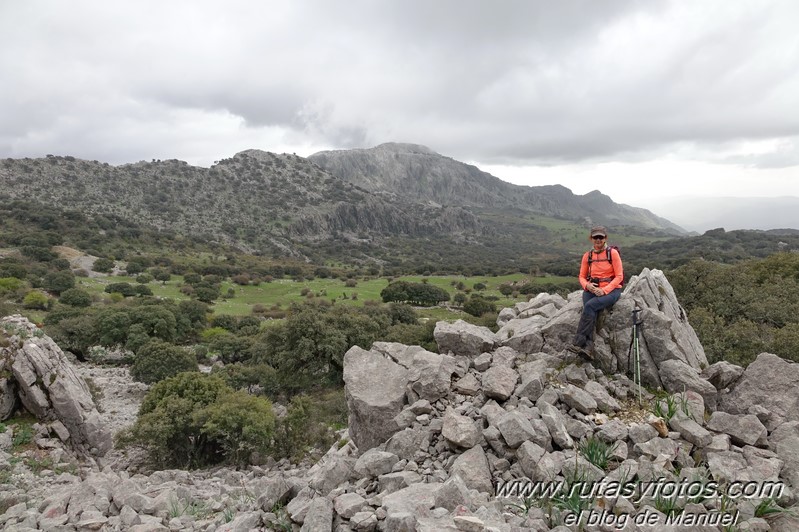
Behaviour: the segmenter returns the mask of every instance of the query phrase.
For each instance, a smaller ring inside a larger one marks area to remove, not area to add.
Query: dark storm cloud
[[[795,31],[799,5],[791,0],[756,2],[711,0],[704,2],[571,0],[556,2],[452,0],[440,1],[348,1],[304,0],[253,2],[123,2],[34,0],[0,5],[0,66],[5,74],[0,89],[0,156],[66,153],[113,162],[173,157],[206,162],[249,147],[274,150],[291,145],[324,148],[364,147],[387,141],[416,142],[458,159],[513,164],[551,164],[609,160],[635,161],[690,144],[694,156],[717,162],[735,163],[735,155],[712,155],[718,144],[776,139],[792,144],[799,134],[799,33]],[[789,154],[742,154],[751,166],[791,160]]]

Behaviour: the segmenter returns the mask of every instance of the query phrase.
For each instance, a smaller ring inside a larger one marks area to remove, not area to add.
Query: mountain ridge
[[[429,148],[417,144],[397,143],[384,143],[373,148],[324,151],[310,155],[308,159],[335,176],[373,192],[379,190],[421,201],[431,201],[438,204],[448,204],[457,198],[467,207],[500,208],[513,207],[546,215],[574,219],[587,218],[590,222],[608,225],[638,225],[643,228],[663,230],[675,235],[686,234],[685,230],[668,220],[643,209],[613,202],[611,198],[596,190],[580,197],[562,185],[525,186],[508,183],[476,167],[437,153]]]
[[[607,223],[615,238],[625,239],[626,244],[672,238],[680,233],[667,223],[659,226],[653,214],[649,225],[640,223],[640,210],[617,204],[598,191],[577,197],[560,184],[533,188],[510,185],[475,167],[442,156],[423,146],[394,144],[381,147],[395,161],[403,158],[401,177],[413,176],[419,185],[415,194],[404,193],[408,187],[398,180],[394,190],[380,186],[382,167],[367,157],[374,183],[352,182],[325,170],[309,158],[249,149],[217,162],[208,169],[174,159],[114,165],[67,156],[0,160],[0,200],[27,200],[98,216],[111,215],[156,229],[234,246],[249,253],[284,256],[320,263],[335,260],[351,263],[426,264],[437,270],[436,264],[450,264],[453,271],[478,271],[490,263],[492,271],[528,270],[530,261],[572,256],[585,246],[585,228],[593,223]]]

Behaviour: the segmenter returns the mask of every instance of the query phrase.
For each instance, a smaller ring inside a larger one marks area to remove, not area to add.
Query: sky
[[[543,1],[515,0],[260,0],[158,0],[0,0],[0,157],[40,157],[52,153],[117,164],[156,159],[180,159],[201,167],[249,148],[306,156],[327,149],[369,148],[384,142],[411,142],[474,165],[506,181],[527,185],[563,184],[579,195],[598,189],[618,202],[649,208],[679,196],[799,197],[799,3],[794,0],[575,0]]]

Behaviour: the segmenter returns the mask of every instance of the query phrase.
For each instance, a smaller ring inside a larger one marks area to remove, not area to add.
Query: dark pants
[[[583,311],[577,329],[576,335],[573,343],[578,346],[585,347],[593,343],[594,330],[598,313],[602,310],[611,307],[620,298],[622,291],[620,287],[607,294],[602,296],[597,296],[588,291],[583,291]]]

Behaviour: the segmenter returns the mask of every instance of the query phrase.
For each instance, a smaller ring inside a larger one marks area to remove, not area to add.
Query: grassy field
[[[240,286],[228,281],[222,283],[221,294],[226,295],[229,289],[233,289],[233,297],[221,298],[213,305],[215,314],[250,315],[254,305],[262,305],[268,308],[277,305],[283,308],[308,299],[308,294],[346,305],[361,306],[366,301],[382,301],[379,292],[389,284],[389,279],[381,278],[359,279],[355,287],[348,287],[341,279],[317,279],[298,282],[288,279],[282,279],[254,286]],[[516,299],[504,296],[498,290],[501,284],[524,279],[523,273],[496,277],[434,276],[406,276],[395,279],[419,283],[425,278],[429,284],[445,289],[452,296],[457,292],[456,285],[461,281],[467,289],[472,289],[476,283],[483,283],[487,288],[479,293],[487,296],[497,296],[497,309],[512,305],[529,297],[521,296]],[[103,291],[108,284],[120,282],[136,283],[134,278],[125,276],[107,276],[91,278],[77,278],[77,285],[99,297],[111,297]],[[174,275],[171,280],[165,283],[154,281],[147,284],[155,296],[183,300],[190,298],[179,291],[184,279]],[[438,307],[421,311],[422,316],[443,320],[452,313],[446,309]],[[556,282],[565,279],[558,277],[538,277],[533,280],[540,283]]]

